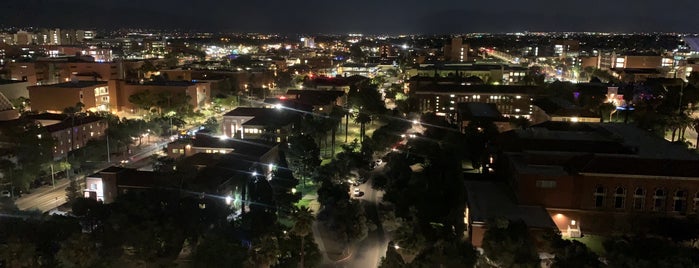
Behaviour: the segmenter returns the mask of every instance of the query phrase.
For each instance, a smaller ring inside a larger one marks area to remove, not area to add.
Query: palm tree
[[[371,116],[365,113],[361,112],[355,117],[355,122],[360,124],[360,142],[362,142],[365,135],[366,130],[365,126],[366,124],[371,122]]]
[[[329,115],[331,119],[332,123],[331,130],[332,135],[331,140],[331,157],[335,157],[335,148],[336,134],[339,127],[345,114],[345,112],[342,108],[338,106],[334,106],[332,110]]]
[[[301,206],[298,210],[294,211],[291,215],[294,224],[291,230],[292,233],[300,237],[301,241],[300,262],[300,267],[304,268],[305,242],[305,237],[311,233],[312,224],[315,220],[311,210],[305,206]]]

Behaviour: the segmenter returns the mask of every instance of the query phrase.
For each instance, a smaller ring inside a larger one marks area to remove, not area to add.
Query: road
[[[37,210],[46,212],[58,207],[66,203],[66,189],[70,182],[68,179],[61,179],[56,181],[55,187],[50,185],[44,186],[33,190],[30,194],[26,194],[16,200],[15,203],[20,210]],[[157,141],[149,145],[136,149],[136,152],[128,158],[134,161],[133,164],[135,168],[147,167],[148,163],[152,163],[149,156],[161,150],[169,141]],[[119,163],[125,159],[122,157],[113,158],[111,163],[104,162],[97,165],[95,172]],[[84,176],[82,176],[77,179],[82,183]]]
[[[384,231],[380,220],[378,207],[383,197],[383,191],[374,190],[371,186],[372,181],[370,178],[366,183],[356,186],[365,193],[362,197],[355,198],[360,200],[365,209],[367,220],[373,222],[376,226],[375,230],[370,230],[366,238],[358,243],[354,248],[351,256],[346,260],[335,263],[334,267],[365,268],[378,267],[381,258],[385,256],[386,250],[390,239]],[[383,172],[384,165],[381,165],[371,172],[372,176]]]
[[[134,154],[129,157],[129,163],[125,165],[125,167],[137,169],[147,171],[152,171],[153,158],[152,160],[151,155],[161,153],[164,147],[166,147],[170,140],[167,141],[161,141],[153,143],[142,148],[139,152]]]
[[[34,190],[31,194],[27,194],[16,200],[15,203],[20,210],[38,210],[45,212],[55,208],[65,203],[66,201],[66,189],[70,181],[67,179],[62,179],[57,181],[55,187],[47,185]]]

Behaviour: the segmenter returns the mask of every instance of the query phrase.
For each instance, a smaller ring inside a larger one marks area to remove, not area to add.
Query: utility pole
[[[55,188],[55,175],[54,171],[53,162],[51,162],[50,165],[51,173],[52,183],[52,187]]]

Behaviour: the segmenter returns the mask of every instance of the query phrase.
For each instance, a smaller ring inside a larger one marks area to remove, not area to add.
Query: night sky
[[[76,28],[105,28],[109,29],[127,27],[172,28],[199,30],[222,30],[244,32],[305,33],[341,33],[352,32],[375,33],[451,33],[482,32],[547,31],[585,31],[646,32],[658,31],[699,32],[699,16],[694,15],[699,8],[699,0],[589,0],[581,1],[559,0],[501,0],[497,1],[443,0],[355,0],[333,1],[305,0],[300,1],[256,0],[0,0],[0,24],[7,26],[26,26]]]

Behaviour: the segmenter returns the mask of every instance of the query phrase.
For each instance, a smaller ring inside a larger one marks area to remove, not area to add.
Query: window
[[[595,189],[594,198],[595,202],[595,206],[596,208],[600,208],[604,207],[605,195],[606,191],[604,187],[600,186],[599,186]]]
[[[695,213],[699,213],[699,192],[697,192],[694,197],[693,201],[694,201],[693,208]]]
[[[617,209],[622,209],[625,207],[625,203],[626,189],[622,187],[617,187],[615,191],[614,198],[614,208]]]
[[[555,188],[556,186],[556,181],[546,180],[537,180],[536,183],[536,187],[539,188]]]
[[[687,195],[686,191],[682,190],[677,190],[673,199],[674,202],[673,207],[673,211],[675,212],[684,213],[686,210],[686,201]]]
[[[184,154],[185,153],[184,149],[179,149],[179,154]]]
[[[178,149],[172,149],[172,153],[176,153],[174,154],[178,153]]]
[[[645,192],[643,188],[637,188],[634,193],[634,201],[633,206],[635,210],[642,210],[644,209],[645,199]]]
[[[90,189],[93,190],[97,190],[97,185],[96,183],[92,183],[91,185],[90,183]]]
[[[654,201],[654,208],[653,206],[654,211],[664,211],[665,207],[665,194],[663,190],[664,189],[657,189],[653,197]]]

